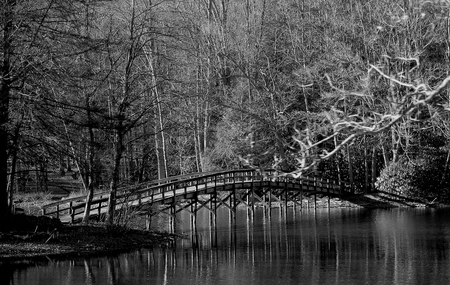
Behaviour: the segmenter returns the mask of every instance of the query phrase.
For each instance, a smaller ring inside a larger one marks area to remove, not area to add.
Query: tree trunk
[[[450,149],[447,153],[446,161],[444,167],[442,177],[441,175],[440,185],[443,185],[445,181],[447,174],[447,172],[450,160]]]
[[[375,186],[377,171],[376,151],[376,147],[373,147],[372,154],[372,162],[371,164],[372,168],[372,172],[371,176],[372,180],[371,187],[372,192],[375,192]]]
[[[9,88],[3,85],[0,89],[0,217],[4,215],[9,213],[8,200],[8,156],[7,152],[8,146],[8,134],[6,126],[8,119],[8,114]]]
[[[126,133],[131,129],[126,124],[127,112],[130,102],[132,83],[132,69],[135,58],[134,50],[135,46],[129,46],[127,53],[126,64],[123,75],[123,85],[122,98],[120,99],[120,103],[117,107],[117,111],[114,117],[116,118],[115,133],[115,154],[113,168],[112,178],[110,186],[110,194],[108,200],[108,208],[105,222],[108,227],[114,224],[116,206],[117,202],[117,190],[120,179],[120,171],[122,158],[123,154],[126,149],[124,143]],[[135,9],[135,5],[134,0],[132,0],[132,11],[130,27],[130,42],[133,42],[134,33]]]
[[[67,139],[72,152],[73,158],[74,156],[74,161],[77,167],[79,174],[81,174],[81,169],[77,159],[77,154],[74,146],[71,139],[66,125],[64,121],[63,123],[65,130]],[[86,184],[85,179],[84,180],[82,176],[81,179],[81,180],[83,187],[84,192],[86,193],[88,192],[88,188]],[[68,172],[69,172],[71,168],[70,166],[70,162],[68,162]]]
[[[398,161],[398,157],[399,143],[400,138],[398,138],[395,132],[396,130],[396,126],[392,126],[391,130],[392,144],[392,162],[396,162]]]
[[[349,179],[352,186],[352,190],[354,187],[354,175],[353,170],[352,159],[350,150],[350,146],[347,145],[346,148],[347,148],[347,152],[348,168]]]
[[[1,52],[3,53],[3,57],[0,80],[0,216],[6,215],[10,213],[8,202],[8,136],[7,125],[9,117],[9,106],[12,77],[11,58],[13,53],[12,40],[13,26],[14,12],[16,1],[14,0],[6,0],[4,4],[4,9],[2,17],[3,22],[1,23],[3,31],[3,44]]]
[[[162,179],[167,177],[168,175],[167,159],[165,139],[163,117],[161,100],[159,92],[157,79],[155,71],[155,64],[156,44],[154,39],[150,39],[150,48],[144,48],[148,67],[151,73],[151,77],[152,91],[156,103],[155,122],[155,147],[157,159],[158,167],[158,179]]]
[[[157,103],[157,110],[155,118],[155,148],[157,153],[158,163],[158,179],[165,179],[168,175],[167,163],[166,152],[165,139],[164,135],[163,122],[161,109],[161,105],[159,101],[159,96],[156,90],[154,92]]]
[[[8,189],[9,195],[9,204],[10,212],[13,213],[14,209],[13,205],[15,181],[15,177],[17,160],[17,149],[18,148],[14,147],[12,155],[12,162],[11,169],[11,173],[9,177]],[[15,139],[15,145],[17,145],[17,139]]]
[[[203,168],[202,167],[202,159],[200,143],[200,139],[198,125],[198,114],[196,114],[195,124],[194,129],[194,140],[195,156],[196,162],[197,172],[202,172]]]
[[[109,226],[114,224],[114,220],[116,204],[117,188],[118,184],[120,180],[120,168],[122,156],[124,150],[123,141],[124,138],[122,122],[119,122],[119,126],[117,129],[115,155],[113,170],[112,179],[110,186],[110,194],[108,200],[108,207],[107,214],[105,222]]]
[[[339,160],[338,155],[335,155],[335,160],[337,172],[339,185],[343,184],[342,183],[342,173],[341,164]],[[335,149],[338,145],[337,138],[335,135],[334,140]]]
[[[196,107],[194,119],[194,140],[195,154],[196,160],[197,172],[201,172],[203,171],[202,158],[201,143],[200,134],[200,116],[201,118],[200,103],[201,100],[200,95],[200,82],[202,66],[200,61],[197,66],[196,81]]]
[[[385,146],[383,144],[382,146],[382,150],[384,162],[384,167],[388,167],[389,163],[389,156],[388,151],[387,151]]]
[[[367,146],[367,138],[368,137],[364,136],[364,157],[365,175],[365,185],[364,189],[365,193],[369,192],[370,187],[370,183],[369,181],[370,177],[369,170],[369,160],[368,155],[369,157]]]
[[[94,179],[95,175],[94,171],[95,155],[95,139],[94,130],[92,126],[92,115],[91,113],[89,96],[85,93],[85,101],[89,126],[88,125],[89,141],[88,150],[89,154],[88,161],[88,165],[86,170],[87,176],[86,182],[88,186],[87,189],[87,196],[85,209],[82,223],[88,223],[89,219],[92,201],[94,194]]]
[[[128,180],[129,182],[133,182],[136,180],[135,173],[136,166],[135,161],[135,153],[134,148],[135,150],[134,144],[132,138],[130,141],[130,142],[127,147],[127,157],[128,159],[126,163],[128,167]],[[131,129],[129,134],[130,138],[134,137]]]
[[[24,117],[24,112],[22,112],[21,117],[21,119],[15,128],[14,133],[12,144],[13,145],[12,150],[12,163],[11,168],[8,185],[9,199],[9,204],[10,212],[14,214],[14,208],[13,203],[15,190],[14,192],[16,176],[16,170],[18,154],[18,149],[20,133],[21,127]]]
[[[160,132],[157,122],[156,124],[157,119],[157,115],[155,113],[155,133],[154,137],[155,143],[155,152],[157,165],[157,169],[158,179],[161,179],[166,178],[164,165],[161,148],[160,133]]]
[[[201,149],[203,153],[206,151],[207,147],[208,130],[209,124],[209,105],[207,100],[205,103],[204,109],[203,128],[203,135],[202,145]],[[204,164],[202,168],[204,172],[205,171],[204,166]]]

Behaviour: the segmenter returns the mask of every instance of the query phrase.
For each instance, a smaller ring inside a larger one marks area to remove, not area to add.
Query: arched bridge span
[[[204,207],[213,212],[220,206],[228,207],[232,211],[241,204],[249,208],[254,208],[255,204],[259,203],[270,206],[273,202],[297,204],[301,206],[302,197],[314,195],[341,196],[353,193],[354,187],[349,183],[335,181],[318,177],[306,177],[294,178],[272,170],[264,171],[253,169],[236,170],[189,174],[143,183],[121,188],[118,191],[116,206],[116,210],[132,209],[148,215],[167,210],[173,215],[182,210],[196,211],[200,208]],[[63,222],[75,223],[81,220],[86,204],[86,196],[82,196],[62,200],[42,206],[42,214],[59,218]],[[100,217],[106,212],[108,199],[108,192],[95,193],[91,206],[91,214]],[[162,206],[155,212],[155,206]]]

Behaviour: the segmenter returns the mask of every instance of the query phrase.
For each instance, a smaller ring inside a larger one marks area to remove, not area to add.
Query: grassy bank
[[[0,232],[0,261],[6,261],[57,257],[65,257],[89,255],[102,254],[118,252],[144,247],[161,246],[170,245],[177,236],[172,234],[130,229],[122,227],[106,227],[102,225],[60,225],[52,229],[45,226],[36,226],[34,231],[30,229],[31,222],[25,227],[20,227],[9,228]],[[29,216],[21,215],[22,219]],[[16,219],[13,217],[9,219]]]

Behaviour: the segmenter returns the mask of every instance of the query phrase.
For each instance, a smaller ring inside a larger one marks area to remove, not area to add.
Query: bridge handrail
[[[243,181],[247,177],[253,179],[255,175],[229,176],[220,177],[221,174],[225,175],[228,174],[242,173],[244,174],[258,172],[258,170],[252,169],[241,169],[239,170],[223,171],[211,173],[211,174],[202,176],[200,181],[198,178],[192,178],[149,187],[137,191],[124,193],[116,196],[118,200],[125,198],[129,198],[132,196],[136,196],[142,198],[141,194],[148,192],[157,190],[158,194],[162,194],[164,200],[164,194],[173,191],[175,196],[175,191],[181,188],[186,188],[190,186],[197,186],[213,182],[217,184],[221,179],[224,184],[226,179],[233,179],[232,183],[237,183],[236,178],[243,178],[239,181]],[[340,186],[336,181],[329,179],[318,177],[308,177],[308,176],[297,178],[287,176],[283,176],[282,182],[299,180],[311,182],[314,184],[331,187],[332,186],[336,189],[340,189],[342,184],[344,187],[352,184],[345,182],[342,181]],[[279,179],[280,176],[274,175],[275,176],[266,175],[267,173],[278,173],[275,171],[265,171],[266,174],[262,173],[260,179],[264,181],[265,180]],[[124,204],[119,202],[116,205]],[[191,182],[195,182],[194,184],[190,184]]]
[[[136,191],[125,192],[121,193],[116,196],[116,206],[126,203],[127,198],[130,198],[131,196],[135,196],[139,197],[143,193],[157,190],[158,194],[162,194],[164,197],[164,194],[177,190],[179,186],[186,188],[190,186],[197,186],[206,183],[216,181],[217,183],[217,177],[220,177],[220,175],[232,174],[237,173],[252,173],[256,171],[253,169],[245,169],[241,170],[216,171],[207,173],[203,173],[203,175],[197,176],[187,179],[182,179],[169,182],[168,183],[152,185]],[[105,201],[103,198],[96,200],[92,200],[92,205],[101,203]],[[85,206],[85,202],[84,202],[77,205],[70,207],[74,209],[80,208]],[[228,177],[225,176],[220,178],[224,180],[232,178],[235,180],[236,176],[232,176]],[[190,184],[191,182],[197,182],[191,185]],[[188,177],[191,175],[187,175],[184,177]],[[198,180],[200,176],[202,180]],[[124,199],[123,202],[119,200]],[[208,179],[209,178],[215,178],[213,179]],[[134,199],[137,200],[138,198]]]
[[[57,201],[47,204],[41,206],[41,209],[46,209],[52,207],[54,207],[58,205],[65,204],[72,202],[78,201],[86,198],[86,195],[81,195],[83,196],[78,196],[70,198],[68,198]],[[96,193],[94,194],[94,198],[98,197],[99,196],[107,195],[109,192],[110,191],[104,191],[102,192]]]
[[[151,191],[153,196],[156,192],[163,195],[170,192],[175,190],[189,187],[202,185],[213,182],[217,185],[219,183],[233,182],[234,183],[248,179],[251,180],[272,181],[275,179],[279,182],[293,182],[297,180],[311,182],[314,184],[319,183],[327,188],[342,189],[348,188],[352,185],[345,181],[337,182],[333,180],[319,177],[310,177],[306,176],[297,178],[287,175],[280,175],[280,172],[273,170],[243,169],[231,170],[215,171],[203,173],[196,173],[176,176],[163,179],[138,184],[127,187],[122,187],[118,189],[117,201],[115,205],[126,203],[130,197],[135,196],[134,200],[140,200],[143,194],[147,192],[147,198]],[[75,209],[84,208],[86,203],[85,196],[80,196],[58,201],[42,206],[41,209],[43,215],[56,214],[59,218],[59,213],[68,210],[70,214],[75,215]],[[95,211],[94,205],[98,204],[97,208],[100,214],[100,209],[106,207],[101,205],[108,200],[104,196],[108,195],[109,191],[95,193],[92,203],[92,207]],[[56,211],[47,212],[48,208],[56,207]],[[68,207],[60,208],[60,205],[68,205]],[[73,204],[78,201],[81,203]],[[235,174],[240,173],[240,175]]]
[[[218,176],[216,175],[247,171],[256,171],[253,169],[246,169],[244,170],[231,170],[216,171],[195,173],[182,175],[174,176],[167,178],[145,182],[130,186],[124,187],[119,187],[118,192],[130,191],[125,195],[117,195],[117,198],[121,198],[129,195],[129,192],[137,193],[134,189],[140,189],[139,193],[147,191],[152,187],[157,188],[172,185],[177,183],[180,181],[186,182],[197,181],[199,177],[204,178]],[[45,210],[52,207],[77,201],[85,199],[87,195],[82,195],[74,197],[65,199],[41,206],[41,210]],[[93,202],[95,202],[96,198],[100,197],[100,200],[104,195],[108,195],[111,191],[103,191],[94,194],[93,198]],[[85,201],[81,202],[84,203]]]
[[[211,171],[209,172],[199,172],[195,173],[172,176],[167,178],[149,181],[140,183],[133,185],[128,186],[120,187],[116,190],[119,192],[129,191],[133,191],[133,189],[139,189],[145,186],[147,187],[163,185],[163,184],[172,183],[176,181],[184,180],[184,178],[199,177],[206,176],[212,174],[219,174],[223,172],[229,173],[229,171]],[[80,195],[73,197],[64,199],[57,201],[41,206],[41,209],[44,209],[57,206],[57,205],[64,204],[76,201],[81,199],[85,199],[87,195]],[[110,190],[94,193],[93,198],[101,197],[110,193]]]
[[[197,181],[199,177],[204,178],[215,177],[221,174],[227,174],[243,172],[260,172],[262,177],[271,178],[278,178],[282,177],[286,180],[320,181],[325,180],[320,177],[312,177],[306,176],[299,178],[295,178],[291,176],[279,176],[277,171],[273,170],[263,170],[263,171],[256,169],[240,169],[238,170],[231,170],[215,171],[182,175],[175,176],[163,179],[146,182],[126,187],[120,187],[118,190],[119,193],[127,190],[134,193],[145,192],[150,190],[150,188],[157,188],[163,186],[168,186],[176,184],[179,182],[187,183]],[[85,199],[87,195],[83,195],[65,199],[41,206],[41,209],[45,209],[59,205],[77,201],[81,199]],[[110,191],[103,191],[94,194],[93,200],[104,195],[108,195]],[[350,182],[345,181],[341,181],[345,186],[350,185]],[[119,195],[116,197],[121,198],[129,195],[129,191],[126,195]],[[269,173],[276,173],[273,177],[270,175],[266,175]],[[132,191],[135,189],[141,189],[138,191]],[[338,185],[338,182],[333,184]]]

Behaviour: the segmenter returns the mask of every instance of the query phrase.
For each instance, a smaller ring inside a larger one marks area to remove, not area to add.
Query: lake
[[[210,220],[210,214],[204,209],[199,212],[196,222],[197,226],[194,234],[190,231],[191,217],[186,211],[177,217],[177,231],[187,234],[187,238],[176,242],[173,248],[142,249],[118,255],[67,260],[49,260],[45,262],[18,265],[0,264],[0,284],[153,284],[256,284],[260,285],[271,284],[450,284],[450,209],[386,209],[374,210],[347,208],[343,209],[313,209],[273,208],[270,212],[258,207],[253,214],[243,208],[238,210],[234,219],[225,207],[218,211],[214,227]]]

